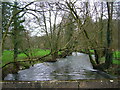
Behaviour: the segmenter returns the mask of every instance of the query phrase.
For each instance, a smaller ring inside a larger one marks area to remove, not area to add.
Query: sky
[[[45,35],[45,32],[42,31],[44,30],[40,29],[44,27],[40,27],[39,24],[32,23],[35,21],[31,22],[33,21],[29,22],[29,25],[27,26],[25,26],[27,30],[29,30],[31,32],[31,36],[41,36]],[[28,20],[30,19],[33,20],[31,19],[36,20],[32,18],[34,18],[34,16],[30,14],[26,14],[28,15],[25,15],[25,19]],[[62,18],[58,16],[56,20],[56,24],[59,24],[60,23]],[[55,16],[52,12],[51,15],[52,16],[51,19],[52,27],[54,23],[54,16]],[[49,33],[49,27],[50,29],[48,18],[46,22],[48,31]],[[45,15],[47,17],[49,17],[49,12],[46,12]],[[35,9],[34,8],[34,5],[32,5],[31,4],[30,8]],[[36,12],[31,12],[38,16],[39,16],[41,15],[34,13]],[[41,18],[41,17],[40,16],[40,18]],[[43,18],[43,17],[42,16],[42,18]],[[38,28],[35,28],[36,27]],[[33,8],[32,8],[32,7],[33,7]]]
[[[45,35],[45,31],[44,33],[43,31],[44,30],[40,29],[44,27],[40,27],[41,26],[34,24],[36,23],[30,22],[29,21],[29,26],[25,26],[27,30],[29,30],[31,32],[31,36],[41,36]],[[58,15],[57,14],[56,24],[59,24],[61,22],[62,18]],[[25,15],[26,20],[31,18],[32,20],[34,17],[34,16],[30,14],[26,14],[28,15]],[[55,16],[52,12],[51,15],[52,16],[51,19],[52,26],[53,26],[55,17],[53,16]],[[48,31],[49,32],[50,25],[48,20],[48,18],[46,22]],[[46,12],[45,15],[47,17],[49,17],[49,12]],[[31,4],[30,8],[35,9],[34,8],[34,5],[32,5]],[[34,27],[38,27],[39,28],[34,29]],[[37,13],[31,12],[35,14]],[[36,15],[39,16],[39,14]],[[46,7],[45,9],[47,9]],[[59,13],[58,12],[58,14],[59,14]],[[28,16],[29,16],[29,17],[28,18]],[[42,16],[42,18],[43,18],[43,17]],[[33,8],[32,8],[32,7],[33,7]]]
[[[30,21],[29,26],[25,26],[27,30],[28,29],[31,33],[31,36],[41,36],[45,35],[45,33],[41,28],[41,27],[32,22],[31,23]],[[60,23],[62,18],[59,16],[58,16],[56,21],[58,25]],[[49,28],[50,28],[48,19],[47,22],[46,21],[47,24],[47,28],[49,33]],[[54,23],[54,16],[52,12],[51,22],[52,21],[53,21],[52,24]],[[28,16],[25,17],[27,18],[29,16],[31,19],[35,17],[34,16],[30,14]],[[93,2],[93,0],[89,0],[91,5],[93,5],[94,0]],[[47,13],[44,15],[48,17],[49,15],[49,13]],[[53,3],[53,0],[45,0],[48,1],[52,1]],[[34,7],[34,5],[29,6],[32,7]],[[78,2],[78,6],[80,7],[79,4]],[[39,28],[34,28],[34,27],[38,27]],[[98,10],[101,8],[97,8]],[[91,10],[92,12],[92,7]],[[34,13],[33,11],[32,13]],[[94,12],[93,15],[94,16]],[[94,18],[96,17],[92,17]],[[23,1],[24,0],[22,0],[22,1]],[[31,0],[29,0],[29,1],[30,1]],[[32,1],[33,1],[34,0],[32,0]],[[39,1],[40,1],[41,0],[39,0]],[[55,0],[55,1],[56,1],[57,0]],[[75,1],[76,0],[74,0],[74,1]],[[77,5],[77,4],[76,3],[76,5]],[[99,12],[98,11],[98,13],[99,13]],[[42,33],[42,31],[43,31],[43,32]]]
[[[29,26],[25,26],[27,30],[28,29],[29,31],[31,31],[31,36],[43,36],[45,34],[44,32],[41,32],[41,27],[39,27],[39,26],[32,22],[29,23]],[[9,1],[25,1],[25,2],[31,2],[31,1],[49,1],[49,2],[54,2],[54,1],[63,1],[63,0],[9,0]],[[89,1],[92,6],[94,2],[98,2],[99,1],[100,2],[100,1],[106,1],[106,0],[78,0],[80,1],[83,2],[83,1]],[[57,24],[59,24],[62,18],[61,17],[57,17]],[[34,18],[34,16],[30,14],[29,14],[29,17],[31,17],[31,19]],[[51,20],[54,21],[54,15],[53,14]],[[47,21],[47,25],[49,29],[49,22]],[[38,28],[34,29],[34,27],[38,26]],[[49,14],[46,13],[46,16],[48,16]],[[100,8],[97,8],[98,10],[99,11]],[[8,1],[8,0],[4,0],[4,1]],[[71,0],[71,1],[75,1],[75,0]],[[120,1],[120,0],[116,0],[116,1]],[[31,7],[35,7],[31,5]],[[112,0],[112,1],[115,1],[115,0]],[[95,17],[93,17],[94,19]],[[111,1],[111,0],[108,0]],[[25,16],[28,17],[28,16]],[[92,10],[92,8],[91,9]],[[79,5],[79,4],[78,4]],[[99,13],[99,12],[98,13]],[[94,13],[93,14],[94,14]],[[27,18],[26,18],[27,19]],[[52,22],[53,23],[53,22]]]

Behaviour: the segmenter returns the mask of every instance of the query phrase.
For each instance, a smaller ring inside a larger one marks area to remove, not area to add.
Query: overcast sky
[[[26,25],[26,29],[30,30],[31,31],[31,36],[41,36],[45,34],[44,32],[41,32],[41,27],[38,26],[39,26],[32,22],[29,22],[29,25],[28,26]],[[25,2],[31,2],[31,1],[48,1],[48,2],[54,2],[54,1],[63,1],[63,0],[9,0],[9,1],[25,1]],[[98,2],[99,1],[100,2],[100,1],[105,1],[105,0],[77,0],[83,2],[83,1],[89,1],[92,6],[94,2]],[[62,19],[61,17],[57,17],[57,24],[59,24],[61,21]],[[34,16],[30,14],[28,16],[26,16],[26,19],[27,19],[27,17],[28,17],[29,20],[31,18],[31,19],[34,18]],[[53,14],[51,19],[52,19],[52,21],[54,21],[54,15]],[[47,21],[47,25],[49,29],[49,22]],[[46,13],[46,16],[49,16],[49,14]],[[97,8],[98,10],[99,11],[100,8],[99,7]],[[115,1],[115,0],[109,0],[109,1]],[[31,7],[34,7],[32,4]],[[8,1],[8,0],[4,0],[4,1]],[[75,0],[71,0],[71,1],[75,1]],[[116,0],[116,1],[120,1],[120,0]],[[35,27],[39,27],[35,29]],[[99,14],[100,12],[97,13]],[[64,0],[65,2],[66,0]],[[91,10],[92,10],[92,7]],[[92,17],[95,18],[95,17]],[[54,22],[51,22],[54,23]],[[78,4],[79,5],[79,4]],[[94,14],[94,13],[93,13]],[[94,16],[94,15],[93,15]]]
[[[31,22],[30,21],[28,26],[28,24],[25,26],[27,30],[28,29],[30,32],[31,30],[31,36],[41,36],[45,34],[45,32],[41,32],[44,30],[40,29],[43,27],[39,27],[41,26],[34,24],[36,23]],[[61,22],[62,18],[61,16],[57,16],[56,24],[59,24]],[[28,15],[27,13],[26,18],[26,20],[31,18],[32,20],[34,17],[34,16],[30,14]],[[51,13],[52,15],[51,19],[52,23],[52,27],[54,23],[54,18],[55,18],[53,14],[54,13]],[[49,30],[50,26],[49,25],[49,21],[47,20],[46,24],[47,22],[47,29]],[[35,6],[34,5],[33,3],[31,6],[30,4],[30,8],[33,8],[33,10]],[[49,17],[49,12],[48,12],[44,15],[47,17]],[[53,3],[53,0],[45,0],[48,1],[52,1]],[[92,4],[94,2],[91,1],[90,3]],[[79,3],[78,1],[78,5],[79,7]],[[31,12],[34,13],[35,15],[35,12]],[[37,27],[39,28],[34,28]],[[37,16],[39,16],[38,14]],[[55,1],[56,1],[57,0],[55,0]],[[64,0],[62,0],[62,1],[63,1]],[[77,6],[77,3],[76,4]],[[48,32],[49,32],[50,31],[48,31]]]

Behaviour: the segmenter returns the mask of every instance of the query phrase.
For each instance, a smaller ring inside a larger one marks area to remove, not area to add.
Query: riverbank
[[[32,52],[25,51],[25,52],[24,54],[22,51],[19,51],[18,57],[17,60],[29,59],[27,58],[29,58],[25,53],[27,53],[30,57],[31,58],[41,57],[46,55],[50,53],[50,50],[46,49],[33,49]],[[13,62],[13,51],[11,50],[4,50],[2,57],[2,66],[9,62]]]
[[[46,57],[43,59],[36,62],[28,62],[30,61],[26,62],[22,62],[18,63],[18,65],[19,69],[15,70],[14,68],[14,64],[13,66],[14,63],[10,64],[3,68],[2,71],[2,79],[3,81],[5,77],[9,74],[14,74],[20,70],[24,70],[29,68],[29,67],[34,65],[35,64],[45,62],[47,62],[51,60],[51,57],[49,56],[47,57]]]
[[[3,53],[2,58],[2,66],[9,62],[13,62],[13,51],[9,50],[5,50]],[[36,49],[32,50],[33,52],[32,51],[32,56],[29,56],[34,59],[35,58],[41,57],[46,55],[50,53],[50,50],[48,49]],[[120,52],[118,51],[114,51],[113,56],[114,60],[113,58],[113,64],[117,64],[120,65],[120,61],[116,58],[120,58]],[[18,60],[28,59],[28,57],[22,52],[21,51],[18,55]],[[93,49],[92,51],[91,49],[90,52],[94,53]],[[102,58],[100,59],[104,61],[104,58]],[[27,51],[25,52],[29,54]],[[59,53],[60,55],[60,52]]]
[[[19,69],[17,70],[14,69],[13,64],[11,64],[7,66],[4,68],[3,68],[2,72],[3,70],[3,80],[4,78],[7,74],[12,73],[10,74],[18,72],[20,70],[28,69],[29,67],[35,64],[48,61],[48,62],[51,61],[51,56],[48,56],[44,58],[43,59],[36,62],[22,62],[18,63],[19,67]],[[106,71],[106,73],[108,73],[114,76],[119,76],[120,75],[119,71],[120,72],[119,68],[118,70],[118,65],[114,64],[108,69],[104,71]],[[45,52],[44,50],[44,54],[47,54]],[[47,50],[47,52],[48,52],[48,51]]]

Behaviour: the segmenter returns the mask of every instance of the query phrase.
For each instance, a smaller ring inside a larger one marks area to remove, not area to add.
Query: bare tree
[[[108,18],[107,30],[107,34],[106,38],[107,36],[107,41],[106,54],[106,58],[105,62],[106,64],[106,68],[109,68],[112,63],[112,57],[113,55],[111,46],[112,42],[112,22],[113,8],[113,2],[107,2]]]

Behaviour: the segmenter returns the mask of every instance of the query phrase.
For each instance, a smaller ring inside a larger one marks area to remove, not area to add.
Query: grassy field
[[[3,52],[2,59],[2,65],[6,64],[6,63],[14,61],[13,60],[13,53],[15,52],[6,50]],[[50,53],[50,50],[36,49],[32,51],[32,52],[33,57],[37,57],[40,56],[38,57],[43,56]],[[18,54],[18,60],[20,60],[28,57],[23,53],[19,53],[21,54]]]
[[[113,57],[118,58],[120,58],[120,51],[116,51],[113,53]]]
[[[120,51],[115,51],[113,54],[113,63],[115,64],[119,64],[120,66],[120,60],[117,59],[120,59]]]
[[[13,60],[13,51],[4,50],[6,51],[3,52],[2,61],[2,65],[6,64],[6,63],[14,61]],[[50,53],[50,50],[36,49],[35,48],[32,52],[33,57],[38,57],[46,55]],[[113,64],[120,64],[120,61],[116,59],[119,58],[120,58],[120,52],[119,51],[115,51],[113,54],[113,58],[114,56],[113,60]],[[18,60],[20,60],[28,57],[23,53],[19,53],[21,54],[18,54]],[[92,49],[91,52],[94,52]]]
[[[113,53],[113,64],[115,64],[120,65],[120,60],[117,59],[120,59],[120,51],[116,51],[114,52]],[[102,57],[101,60],[104,61],[105,61],[105,57]]]

